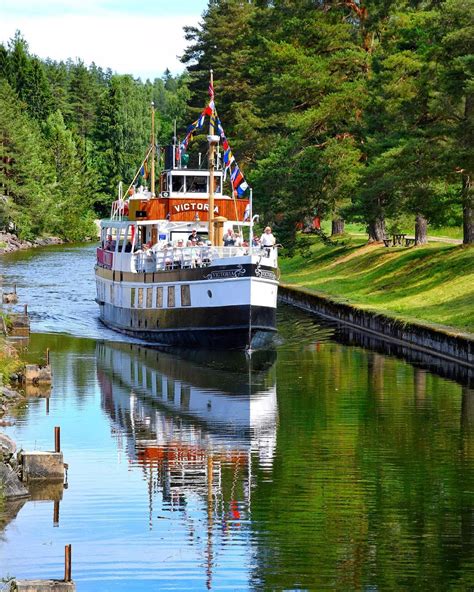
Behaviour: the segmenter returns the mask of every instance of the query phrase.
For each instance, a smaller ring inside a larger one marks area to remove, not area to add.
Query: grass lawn
[[[463,239],[463,231],[462,226],[450,227],[434,227],[430,225],[428,227],[428,237],[435,237],[455,239]],[[345,230],[347,234],[357,236],[362,235],[367,237],[367,230],[366,225],[355,223],[345,223]],[[414,236],[415,230],[414,223],[406,223],[400,224],[400,231],[410,236]],[[331,220],[323,220],[321,223],[321,228],[327,235],[331,234]],[[387,223],[387,229],[391,228],[389,220]]]
[[[361,307],[387,313],[408,320],[420,320],[455,328],[474,334],[474,248],[440,243],[432,243],[423,247],[410,248],[398,247],[388,248],[378,245],[367,245],[364,238],[354,238],[346,239],[346,243],[326,246],[315,238],[307,256],[297,255],[291,258],[280,257],[281,283],[293,284],[321,293],[330,295],[340,300],[356,304]]]

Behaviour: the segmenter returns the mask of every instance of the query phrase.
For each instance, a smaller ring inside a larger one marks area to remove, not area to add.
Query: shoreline
[[[19,239],[15,234],[7,232],[0,232],[0,255],[16,252],[16,251],[47,246],[65,244],[65,241],[57,237],[43,237],[37,238],[32,241]]]
[[[438,326],[419,320],[406,320],[398,317],[368,309],[359,308],[356,304],[339,301],[333,297],[289,284],[280,284],[279,289],[278,299],[285,303],[340,323],[396,344],[436,356],[447,361],[462,364],[470,368],[474,368],[474,335],[449,327]]]

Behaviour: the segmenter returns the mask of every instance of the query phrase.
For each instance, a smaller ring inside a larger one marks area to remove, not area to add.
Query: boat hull
[[[183,347],[201,347],[215,349],[242,349],[248,347],[257,348],[270,346],[276,330],[276,308],[246,305],[200,308],[169,310],[132,310],[117,307],[107,303],[100,303],[100,319],[108,327],[127,335],[152,343]]]

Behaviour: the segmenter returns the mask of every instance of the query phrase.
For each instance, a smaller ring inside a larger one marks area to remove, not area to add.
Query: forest
[[[183,73],[173,76],[169,71],[149,82],[77,61],[55,62],[33,56],[20,32],[5,45],[0,45],[0,226],[14,229],[25,239],[48,233],[75,241],[90,235],[93,219],[106,214],[117,194],[118,181],[130,182],[149,141],[150,102],[155,102],[158,146],[171,142],[175,121],[179,139],[185,137],[187,127],[208,101],[209,70],[213,70],[216,106],[240,166],[253,190],[255,209],[267,223],[272,223],[281,242],[291,246],[299,229],[310,229],[314,217],[332,221],[332,234],[341,234],[347,221],[365,224],[370,240],[380,241],[386,232],[409,219],[418,244],[425,243],[429,227],[462,225],[464,244],[474,243],[474,3],[470,0],[210,0],[198,26],[185,28],[187,47],[182,57]],[[197,134],[191,143],[196,145],[203,139]]]

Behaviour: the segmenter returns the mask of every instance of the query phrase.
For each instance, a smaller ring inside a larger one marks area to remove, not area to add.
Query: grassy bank
[[[364,239],[347,239],[346,244],[324,245],[315,238],[307,253],[289,258],[281,257],[280,262],[282,273],[281,282],[288,284],[293,284],[355,304],[363,308],[382,312],[408,320],[421,320],[474,333],[474,248],[470,248],[437,243],[415,248],[388,248],[378,245],[367,245]]]
[[[428,225],[428,237],[434,237],[463,240],[463,231],[462,226],[448,227],[449,226],[435,227]],[[394,231],[404,233],[410,236],[414,237],[414,222],[411,220],[392,222],[388,220],[386,224],[387,235]],[[365,224],[351,223],[345,223],[345,232],[350,235],[367,237],[367,228]],[[327,235],[331,234],[331,220],[323,220],[321,223],[321,228]]]

